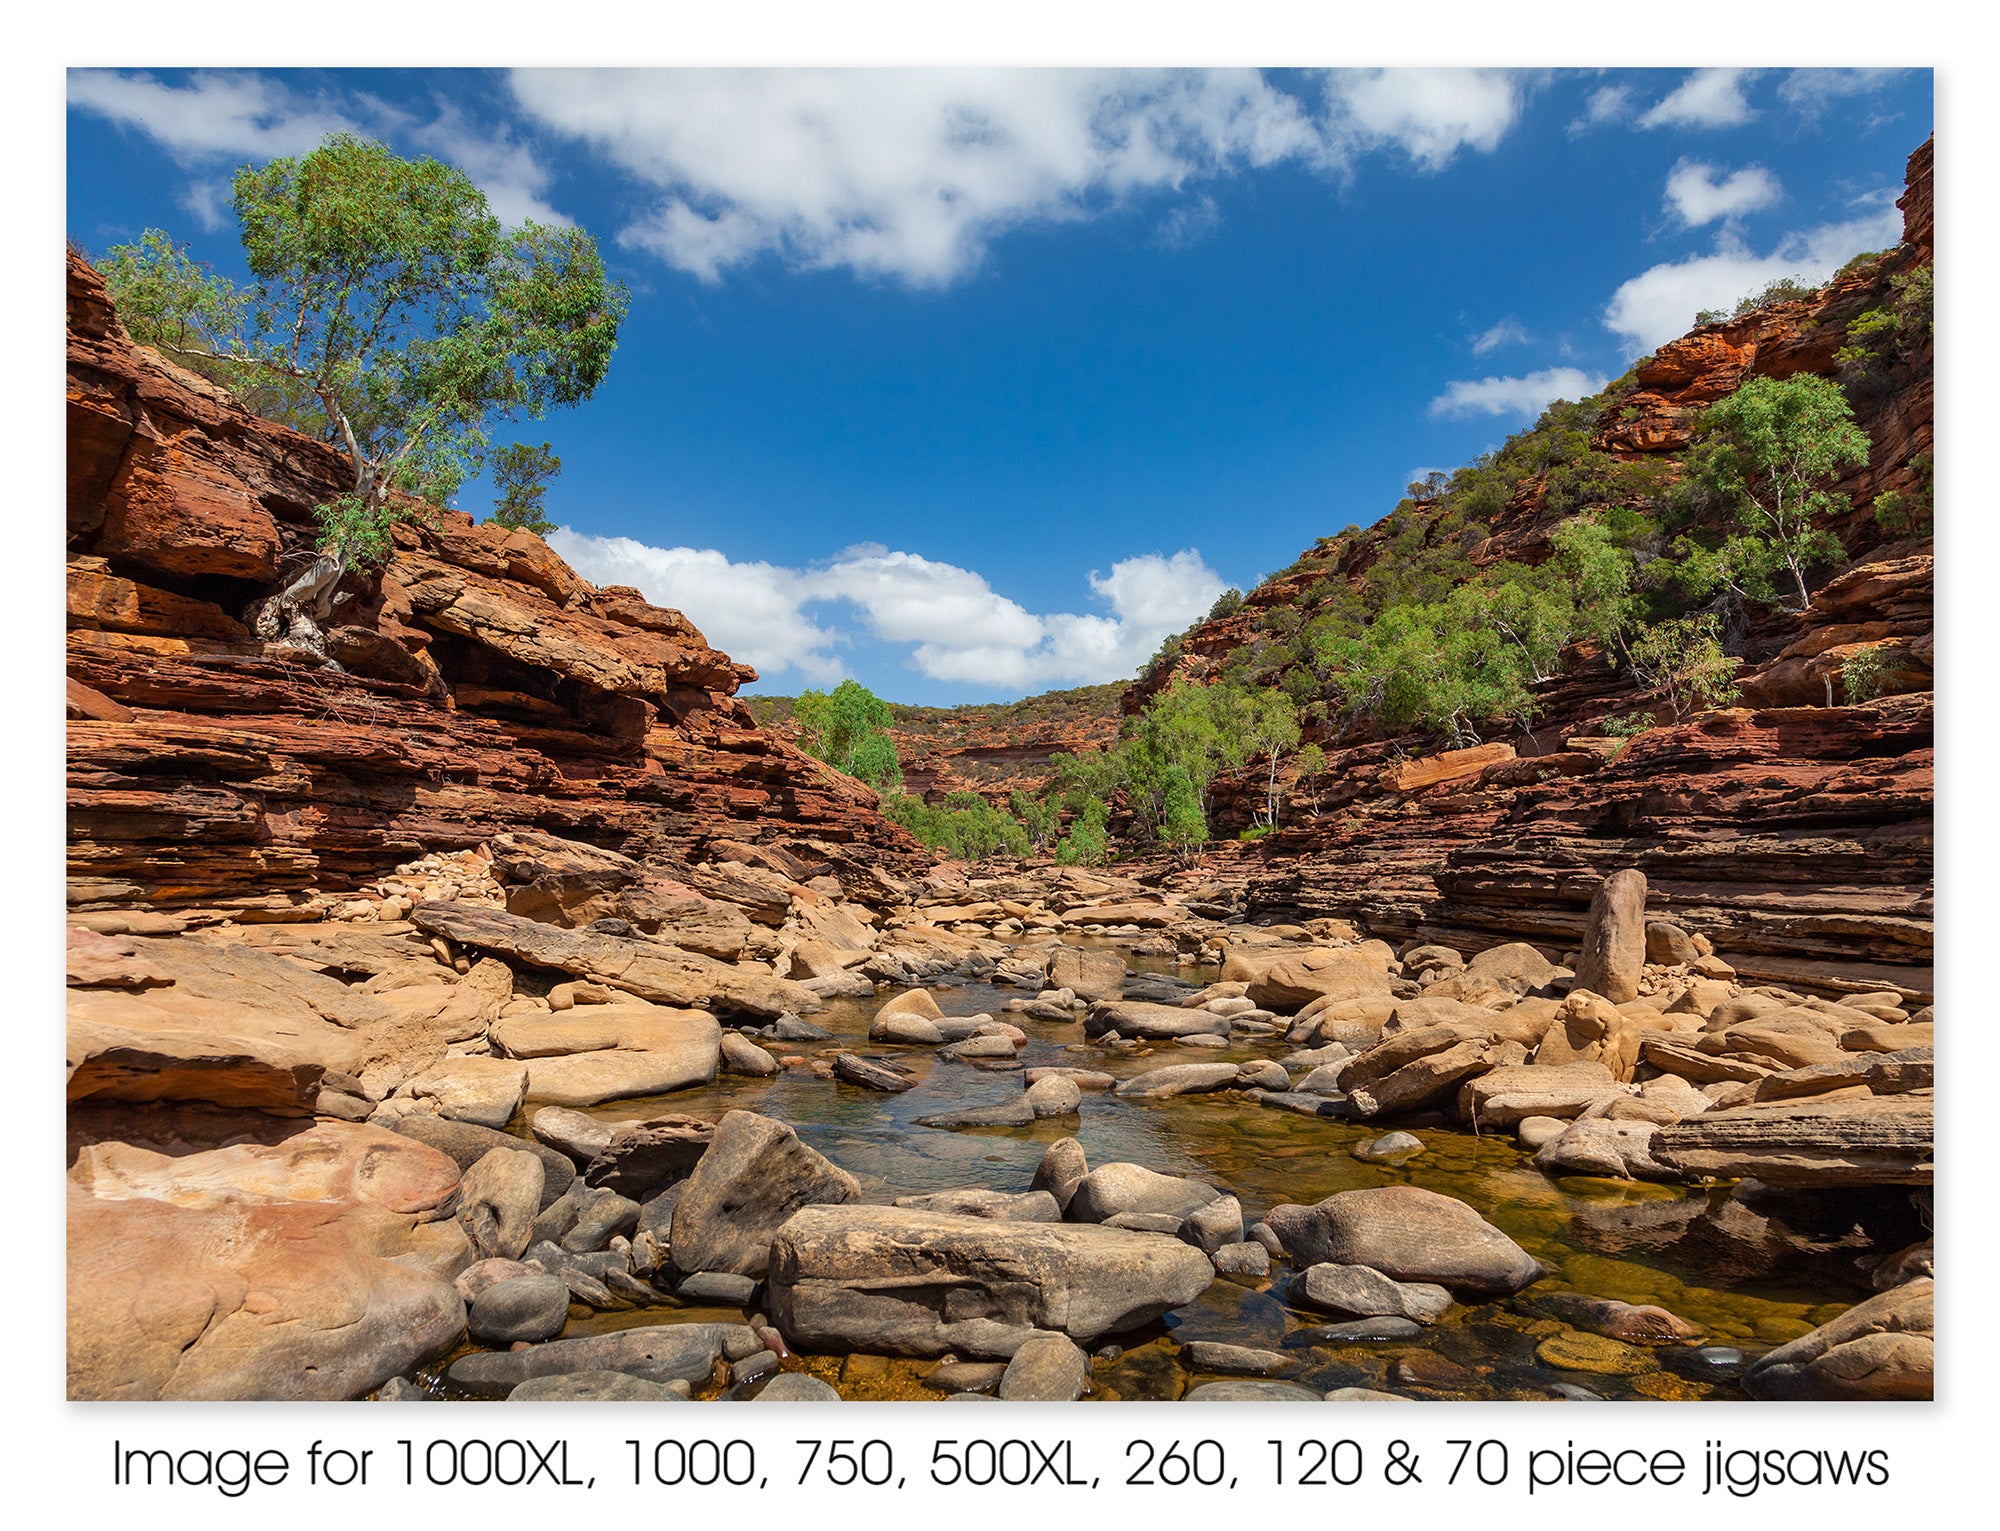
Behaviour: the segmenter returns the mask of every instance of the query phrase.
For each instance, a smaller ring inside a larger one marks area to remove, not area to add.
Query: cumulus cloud
[[[1522,90],[1512,74],[1499,70],[1425,68],[1338,71],[1329,90],[1332,134],[1353,149],[1373,149],[1396,145],[1423,169],[1438,170],[1449,164],[1461,149],[1493,150],[1519,116]]]
[[[1471,348],[1475,355],[1484,355],[1504,345],[1529,343],[1531,336],[1516,320],[1509,318],[1502,321],[1472,339]]]
[[[579,571],[598,584],[636,586],[652,602],[684,611],[713,645],[766,674],[793,668],[813,683],[831,683],[843,674],[839,661],[826,651],[841,644],[841,635],[814,623],[802,610],[808,598],[798,571],[765,562],[734,562],[718,550],[652,546],[627,537],[596,537],[561,528],[548,536],[549,546]]]
[[[309,153],[331,134],[354,131],[408,145],[458,166],[484,191],[496,216],[511,226],[529,218],[564,226],[570,221],[542,200],[552,176],[530,147],[508,127],[474,120],[452,102],[438,103],[435,117],[425,118],[371,96],[358,95],[343,103],[303,95],[255,71],[203,71],[171,86],[143,73],[93,69],[70,71],[68,103],[150,136],[180,163],[193,169],[224,160],[259,162]],[[208,176],[194,179],[181,195],[182,204],[210,231],[227,226],[228,184]]]
[[[1398,148],[1421,169],[1438,170],[1463,149],[1491,150],[1517,118],[1522,90],[1502,71],[1410,69],[1334,72],[1323,77],[1319,107],[1247,69],[1118,71],[1081,69],[705,70],[521,70],[510,76],[517,103],[540,127],[590,145],[649,189],[650,205],[621,231],[620,239],[708,282],[740,264],[771,254],[807,268],[843,267],[920,286],[944,286],[978,266],[992,237],[1027,222],[1076,219],[1139,195],[1190,192],[1199,182],[1289,160],[1319,171],[1345,171],[1359,154]],[[1159,237],[1169,247],[1189,242],[1214,226],[1213,203],[1197,197],[1165,217]]]
[[[1686,226],[1695,228],[1720,219],[1733,220],[1744,214],[1774,205],[1784,194],[1776,175],[1755,164],[1724,177],[1712,166],[1682,158],[1671,170],[1666,181],[1666,209]]]
[[[1495,416],[1508,415],[1531,418],[1556,399],[1578,399],[1602,389],[1607,380],[1603,375],[1587,373],[1574,367],[1547,368],[1525,376],[1461,380],[1450,383],[1445,392],[1432,400],[1428,410],[1433,416],[1454,417],[1483,414]]]
[[[1638,118],[1638,126],[1645,128],[1678,127],[1711,128],[1738,126],[1751,120],[1755,114],[1743,90],[1755,72],[1736,68],[1709,68],[1695,71],[1677,88]]]
[[[1789,235],[1767,254],[1757,254],[1736,237],[1725,235],[1713,253],[1655,266],[1619,286],[1604,313],[1604,325],[1624,339],[1633,354],[1651,349],[1686,332],[1700,310],[1733,307],[1736,301],[1779,278],[1792,277],[1820,283],[1856,254],[1893,246],[1901,236],[1901,214],[1891,206],[1850,221],[1824,225]]]
[[[1321,159],[1324,147],[1304,105],[1250,71],[1120,73],[1089,70],[522,70],[510,77],[519,105],[543,127],[590,144],[653,191],[654,203],[620,238],[706,280],[769,251],[802,266],[844,266],[921,285],[945,284],[977,265],[991,236],[1023,221],[1080,217],[1097,202],[1292,157]]]
[[[147,134],[184,165],[226,155],[260,160],[309,152],[328,134],[354,129],[352,120],[324,103],[302,99],[279,83],[250,72],[203,72],[192,75],[184,86],[167,85],[144,73],[83,69],[69,72],[68,104]]]
[[[629,538],[592,536],[564,528],[550,535],[551,546],[587,577],[602,584],[633,584],[656,603],[682,609],[717,647],[756,667],[765,679],[791,672],[811,684],[828,685],[844,672],[837,652],[864,635],[909,649],[908,664],[930,679],[1018,691],[1120,679],[1134,674],[1165,637],[1186,627],[1210,607],[1224,584],[1195,550],[1134,556],[1090,577],[1090,589],[1109,614],[1035,613],[997,592],[975,571],[870,543],[849,547],[821,566],[802,568],[732,560],[714,549],[652,547]]]

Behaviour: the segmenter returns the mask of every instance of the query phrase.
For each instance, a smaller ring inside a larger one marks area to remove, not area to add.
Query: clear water
[[[710,1117],[743,1107],[780,1119],[862,1182],[868,1202],[965,1186],[1024,1191],[1048,1143],[1075,1135],[1093,1165],[1122,1160],[1205,1180],[1241,1199],[1248,1221],[1281,1202],[1309,1203],[1342,1190],[1407,1182],[1463,1199],[1547,1265],[1552,1275],[1509,1302],[1457,1308],[1419,1341],[1300,1348],[1297,1379],[1315,1386],[1370,1385],[1425,1396],[1550,1398],[1554,1384],[1580,1385],[1609,1398],[1740,1398],[1739,1364],[1712,1358],[1716,1346],[1753,1356],[1803,1333],[1869,1294],[1855,1261],[1925,1236],[1903,1197],[1825,1195],[1752,1203],[1726,1187],[1704,1189],[1543,1175],[1508,1134],[1479,1137],[1444,1126],[1416,1126],[1426,1151],[1395,1168],[1356,1160],[1349,1150],[1386,1129],[1270,1110],[1231,1093],[1139,1101],[1085,1091],[1080,1118],[1051,1118],[1026,1127],[949,1130],[918,1127],[915,1119],[949,1108],[998,1103],[1023,1089],[1020,1074],[937,1057],[933,1049],[868,1043],[866,1033],[882,998],[837,1001],[812,1019],[836,1034],[831,1041],[764,1044],[779,1054],[829,1058],[840,1049],[897,1060],[919,1074],[916,1088],[891,1096],[791,1067],[770,1080],[725,1076],[711,1086],[597,1108],[605,1120],[638,1120],[668,1112]],[[1287,1269],[1280,1264],[1263,1291],[1220,1280],[1196,1303],[1127,1341],[1123,1355],[1097,1366],[1095,1397],[1170,1398],[1199,1380],[1177,1360],[1180,1342],[1200,1338],[1270,1349],[1329,1317],[1283,1302]],[[1003,1010],[1022,990],[968,983],[931,989],[947,1015],[993,1013],[1030,1033],[1020,1064],[1081,1066],[1122,1077],[1171,1062],[1274,1059],[1291,1050],[1281,1037],[1237,1038],[1225,1050],[1152,1043],[1126,1052],[1085,1043],[1080,1023],[1043,1023]],[[1556,1290],[1662,1306],[1705,1330],[1702,1342],[1662,1347],[1599,1346],[1611,1371],[1566,1369],[1537,1356],[1537,1346],[1566,1327],[1534,1312],[1535,1295]],[[920,1381],[934,1363],[816,1356],[787,1363],[829,1378],[851,1398],[936,1398]],[[736,1315],[669,1307],[636,1315],[575,1315],[571,1335],[631,1324]],[[1134,959],[1133,969],[1172,973],[1170,964]]]

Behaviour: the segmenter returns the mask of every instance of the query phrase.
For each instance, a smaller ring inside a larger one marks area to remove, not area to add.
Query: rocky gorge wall
[[[703,863],[758,862],[800,881],[829,874],[856,897],[926,860],[913,840],[876,813],[874,793],[758,728],[734,692],[755,673],[715,650],[680,613],[648,605],[635,589],[591,586],[537,539],[449,511],[397,528],[395,552],[378,576],[350,576],[327,632],[328,666],[254,638],[243,615],[313,555],[313,507],[352,484],[344,459],[324,445],[250,413],[221,388],[130,342],[95,271],[73,251],[68,260],[68,869],[71,906],[221,907],[245,917],[293,918],[417,855],[477,846],[506,829],[536,829],[646,860],[666,872]]]
[[[1935,439],[1929,339],[1893,387],[1863,392],[1855,407],[1872,451],[1839,485],[1856,509],[1834,526],[1850,561],[1819,579],[1803,612],[1756,612],[1734,643],[1744,657],[1738,705],[1623,741],[1600,736],[1601,723],[1648,700],[1630,675],[1585,652],[1537,693],[1541,712],[1532,734],[1438,754],[1423,738],[1318,732],[1328,765],[1316,783],[1291,782],[1283,829],[1251,845],[1228,845],[1176,881],[1209,884],[1201,897],[1232,901],[1254,919],[1348,916],[1384,936],[1479,944],[1513,938],[1566,947],[1580,934],[1592,890],[1613,868],[1643,868],[1655,912],[1711,934],[1747,977],[1836,990],[1860,981],[1927,998],[1932,984],[1934,548],[1929,536],[1887,541],[1870,508],[1877,494],[1920,492]],[[1625,461],[1673,461],[1688,445],[1696,412],[1752,377],[1834,372],[1849,322],[1888,300],[1891,278],[1935,258],[1930,143],[1910,156],[1903,244],[1838,276],[1816,295],[1701,327],[1642,361],[1616,415],[1601,422],[1592,445]],[[1258,612],[1297,603],[1312,582],[1364,574],[1384,537],[1380,527],[1320,543],[1292,570],[1251,591],[1242,609],[1187,634],[1178,659],[1128,690],[1125,710],[1137,711],[1175,672],[1206,680],[1256,634]],[[1532,479],[1471,554],[1475,565],[1546,557],[1550,516]],[[1217,783],[1216,829],[1232,835],[1263,805],[1262,779]],[[1882,661],[1880,698],[1842,706],[1844,662],[1865,647]]]

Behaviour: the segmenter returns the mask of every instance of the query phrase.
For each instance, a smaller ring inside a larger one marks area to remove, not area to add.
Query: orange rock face
[[[225,904],[270,913],[375,876],[416,854],[471,846],[506,828],[533,827],[670,865],[704,861],[711,839],[780,851],[802,880],[828,872],[865,897],[884,874],[923,864],[918,846],[876,812],[874,793],[757,728],[733,692],[755,673],[713,649],[680,613],[650,606],[633,589],[592,587],[536,538],[442,511],[433,528],[398,527],[396,552],[378,576],[350,576],[326,636],[338,668],[302,666],[253,639],[242,614],[312,554],[313,508],[352,482],[342,458],[322,444],[246,412],[225,391],[129,342],[94,271],[75,255],[69,261],[69,818],[72,903]]]
[[[1593,890],[1609,872],[1632,866],[1647,875],[1650,910],[1710,936],[1746,979],[1807,985],[1875,983],[1926,996],[1931,986],[1934,808],[1932,542],[1925,536],[1888,544],[1871,511],[1875,495],[1920,489],[1933,435],[1929,342],[1885,388],[1859,391],[1855,414],[1872,441],[1870,460],[1840,483],[1855,509],[1833,526],[1851,561],[1819,580],[1805,612],[1753,608],[1730,641],[1746,661],[1737,678],[1741,705],[1621,741],[1595,736],[1601,722],[1660,705],[1602,657],[1580,646],[1563,676],[1537,686],[1538,726],[1471,773],[1458,768],[1478,751],[1437,752],[1432,740],[1308,730],[1328,759],[1314,783],[1290,781],[1283,829],[1251,845],[1214,848],[1188,880],[1219,882],[1242,895],[1254,917],[1359,916],[1373,933],[1478,947],[1524,938],[1557,952],[1575,948]],[[1699,409],[1752,377],[1831,372],[1851,320],[1893,300],[1892,278],[1934,259],[1930,144],[1910,156],[1903,245],[1841,275],[1816,296],[1696,329],[1638,365],[1635,390],[1598,427],[1595,446],[1629,460],[1660,459],[1671,472]],[[1374,528],[1322,540],[1296,567],[1249,593],[1241,610],[1193,630],[1175,662],[1127,690],[1124,709],[1137,712],[1176,672],[1207,680],[1254,637],[1258,612],[1297,605],[1315,582],[1359,579],[1381,555],[1387,532]],[[1554,521],[1531,479],[1470,554],[1476,567],[1511,557],[1539,563]],[[1212,824],[1225,836],[1245,826],[1264,799],[1255,775],[1214,784]]]

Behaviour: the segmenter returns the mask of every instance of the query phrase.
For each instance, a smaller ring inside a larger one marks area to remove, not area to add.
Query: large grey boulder
[[[449,1156],[464,1172],[494,1148],[531,1152],[541,1161],[545,1173],[541,1206],[546,1208],[565,1192],[578,1176],[576,1166],[565,1153],[542,1142],[521,1138],[474,1124],[426,1115],[414,1115],[383,1124],[402,1136],[412,1138]]]
[[[1311,1206],[1279,1205],[1264,1218],[1296,1267],[1325,1263],[1366,1266],[1402,1282],[1433,1282],[1463,1297],[1494,1298],[1510,1295],[1543,1276],[1543,1266],[1465,1202],[1414,1186],[1388,1186],[1337,1193]]]
[[[1081,1344],[1135,1328],[1191,1301],[1208,1288],[1214,1272],[1205,1254],[1177,1240],[1096,1227],[989,1220],[894,1208],[824,1205],[804,1209],[785,1224],[772,1244],[768,1291],[774,1320],[789,1345],[798,1350],[934,1356],[950,1353],[1010,1357],[1038,1331],[1060,1331]]]
[[[1596,890],[1589,909],[1580,957],[1574,974],[1574,986],[1603,996],[1616,1005],[1637,999],[1640,976],[1646,960],[1646,877],[1638,870],[1628,869],[1613,873]]]
[[[565,1325],[570,1297],[566,1284],[556,1277],[536,1271],[485,1286],[472,1301],[468,1313],[468,1331],[472,1339],[486,1345],[507,1346],[520,1341],[540,1341],[554,1338]]]
[[[749,1111],[729,1111],[717,1126],[714,1139],[687,1180],[674,1210],[669,1241],[673,1266],[681,1272],[722,1271],[761,1277],[766,1273],[773,1234],[802,1206],[855,1201],[861,1188],[852,1176],[800,1141],[790,1126]]]
[[[1161,1174],[1136,1164],[1116,1162],[1103,1165],[1083,1176],[1065,1207],[1065,1216],[1070,1222],[1099,1223],[1122,1213],[1164,1214],[1183,1219],[1219,1196],[1214,1188],[1199,1181]]]

